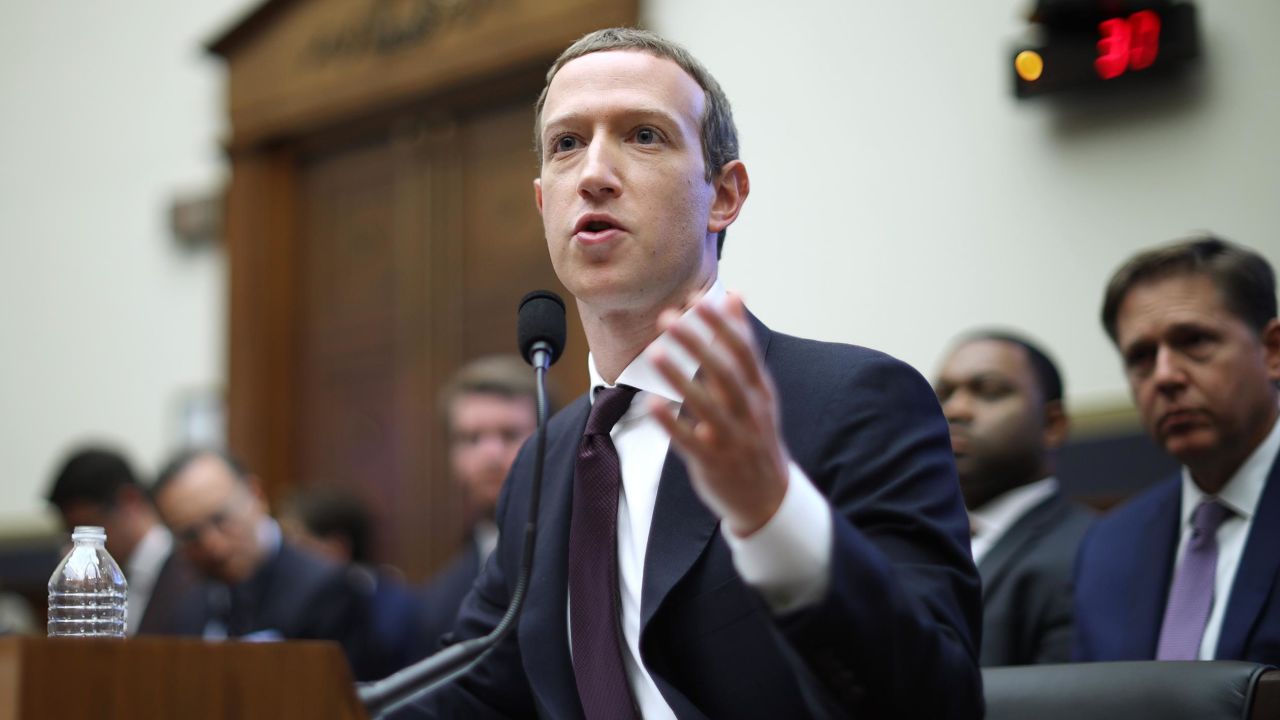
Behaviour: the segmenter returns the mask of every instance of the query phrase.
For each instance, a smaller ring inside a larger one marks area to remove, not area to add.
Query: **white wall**
[[[182,394],[222,386],[225,374],[225,262],[220,247],[183,251],[168,231],[167,208],[174,193],[220,187],[225,171],[217,141],[223,129],[221,65],[201,52],[201,42],[241,10],[243,0],[191,3],[156,0],[123,0],[119,2],[11,2],[0,5],[0,259],[0,469],[0,534],[26,531],[28,524],[47,521],[41,496],[63,452],[76,440],[99,439],[116,443],[132,455],[140,471],[152,472],[173,442]]]
[[[713,0],[649,0],[648,26],[685,44],[715,73],[733,102],[753,189],[745,210],[727,238],[723,275],[765,320],[797,334],[865,344],[892,352],[931,375],[951,336],[976,325],[999,324],[1029,331],[1061,360],[1076,407],[1128,402],[1118,364],[1098,320],[1103,285],[1111,272],[1135,250],[1206,228],[1254,247],[1280,264],[1280,90],[1273,77],[1280,64],[1280,4],[1272,0],[1199,0],[1206,56],[1191,93],[1110,97],[1104,102],[1017,101],[1012,97],[1008,50],[1027,25],[1020,15],[1033,4],[1028,0],[994,2],[795,0],[784,4]]]
[[[1102,283],[1117,264],[1138,248],[1205,227],[1253,246],[1280,263],[1280,92],[1271,76],[1280,65],[1280,4],[1270,0],[1199,0],[1207,54],[1193,93],[1115,98],[1110,102],[1017,102],[1012,98],[1006,56],[1029,2],[794,0],[786,4],[717,0],[645,0],[647,25],[689,46],[719,78],[734,103],[753,189],[746,211],[730,233],[723,275],[768,322],[796,334],[861,343],[891,351],[930,374],[949,337],[973,325],[998,323],[1028,330],[1059,356],[1077,405],[1124,402],[1123,381],[1097,320]],[[171,443],[181,393],[219,385],[225,380],[225,266],[220,251],[183,252],[170,239],[164,215],[172,192],[216,186],[225,171],[215,143],[222,130],[222,67],[201,53],[201,42],[255,3],[243,0],[190,3],[132,0],[117,3],[9,2],[0,7],[0,323],[5,340],[0,369],[0,530],[30,520],[42,507],[38,499],[59,454],[77,437],[104,437],[118,441],[150,472]]]

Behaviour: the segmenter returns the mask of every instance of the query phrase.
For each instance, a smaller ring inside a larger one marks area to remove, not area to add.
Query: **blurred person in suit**
[[[1079,660],[1189,660],[1228,659],[1280,664],[1280,432],[1277,381],[1280,377],[1280,334],[1274,273],[1268,261],[1254,251],[1207,234],[1138,253],[1116,271],[1105,289],[1102,322],[1117,350],[1141,421],[1155,442],[1182,464],[1181,472],[1159,483],[1098,521],[1082,541],[1075,582],[1077,621],[1073,656]]]
[[[164,634],[172,632],[175,616],[190,599],[203,593],[203,580],[186,558],[175,552],[173,538],[158,516],[145,490],[139,482],[129,462],[120,452],[106,447],[86,446],[73,451],[63,461],[48,490],[47,500],[57,511],[68,533],[77,526],[99,526],[106,531],[106,549],[120,565],[128,583],[127,634]]]
[[[494,355],[475,359],[458,370],[442,391],[441,404],[448,440],[450,469],[453,481],[462,489],[472,521],[462,549],[452,562],[430,579],[422,589],[420,622],[427,647],[434,649],[454,622],[459,607],[499,539],[494,514],[503,483],[521,446],[536,428],[536,388],[532,369],[516,355]]]
[[[972,553],[983,582],[983,638],[980,661],[983,666],[1023,665],[1066,661],[1070,659],[1073,615],[1071,583],[1074,561],[1079,542],[1092,519],[1090,512],[1067,501],[1053,472],[1052,454],[1067,438],[1069,423],[1063,400],[1063,383],[1056,365],[1040,348],[1025,338],[1009,333],[977,330],[962,337],[945,356],[934,386],[949,426],[961,487],[970,518]]]
[[[279,520],[284,537],[299,547],[324,557],[346,568],[351,586],[364,596],[364,602],[369,614],[365,655],[379,661],[379,666],[368,668],[371,676],[388,675],[427,654],[431,648],[423,642],[423,634],[418,627],[420,604],[416,595],[404,582],[399,569],[386,565],[374,565],[372,554],[372,520],[366,503],[353,492],[333,487],[309,487],[292,494],[284,504]]]
[[[231,455],[214,449],[188,449],[179,453],[163,467],[151,491],[157,508],[184,555],[210,583],[209,591],[196,602],[189,605],[178,619],[174,631],[207,639],[238,638],[249,640],[307,639],[333,640],[341,643],[357,679],[377,678],[384,667],[380,658],[370,656],[368,638],[369,610],[343,567],[286,541],[277,522],[270,517],[262,483]]]

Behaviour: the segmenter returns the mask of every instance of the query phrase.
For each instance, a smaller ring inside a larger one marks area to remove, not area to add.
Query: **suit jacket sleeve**
[[[977,664],[981,610],[980,584],[967,547],[967,525],[946,427],[933,392],[919,374],[899,361],[871,351],[859,350],[851,368],[844,354],[841,378],[798,384],[788,380],[828,363],[807,362],[808,368],[786,368],[775,368],[792,455],[829,500],[833,517],[833,546],[830,588],[818,605],[779,619],[779,627],[817,680],[816,703],[875,717],[980,717],[982,712],[981,676]]]

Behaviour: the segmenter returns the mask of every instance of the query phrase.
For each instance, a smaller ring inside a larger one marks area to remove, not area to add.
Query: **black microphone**
[[[358,685],[357,693],[369,716],[376,720],[426,696],[470,671],[514,628],[525,598],[532,565],[546,445],[545,426],[549,412],[545,387],[545,372],[562,354],[566,338],[565,306],[561,298],[551,291],[534,291],[524,296],[518,306],[517,339],[522,356],[535,368],[537,401],[537,429],[535,435],[535,461],[520,569],[508,608],[499,622],[488,634],[452,645],[382,680]]]
[[[565,344],[566,336],[565,306],[563,300],[554,292],[540,290],[527,293],[519,303],[517,330],[517,340],[520,351],[525,360],[536,368],[546,368],[558,360]]]

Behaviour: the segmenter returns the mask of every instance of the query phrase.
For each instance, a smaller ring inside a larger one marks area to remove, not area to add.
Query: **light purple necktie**
[[[617,518],[621,476],[620,461],[609,434],[613,426],[624,415],[637,391],[634,387],[620,385],[613,388],[599,388],[590,412],[576,463],[570,526],[568,569],[569,579],[571,648],[575,680],[587,720],[627,720],[639,717],[627,677],[622,652],[623,641],[619,615],[620,601],[617,561]]]
[[[1156,657],[1157,660],[1197,660],[1207,621],[1213,606],[1218,550],[1216,534],[1223,521],[1232,515],[1232,511],[1216,501],[1208,500],[1198,505],[1192,514],[1192,532],[1172,583],[1161,628]]]

